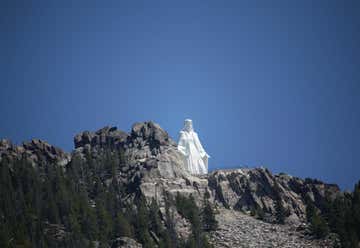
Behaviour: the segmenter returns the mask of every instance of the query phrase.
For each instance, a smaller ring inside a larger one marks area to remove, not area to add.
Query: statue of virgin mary
[[[192,120],[186,119],[184,122],[184,128],[180,132],[180,136],[178,144],[178,150],[184,155],[188,171],[192,174],[199,175],[208,173],[208,158],[211,157],[207,154],[202,146],[197,134],[193,129]]]

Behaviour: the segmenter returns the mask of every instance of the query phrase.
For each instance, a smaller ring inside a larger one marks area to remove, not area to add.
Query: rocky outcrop
[[[118,127],[111,127],[107,126],[95,132],[85,131],[78,134],[74,137],[74,144],[75,148],[80,150],[84,149],[97,148],[107,148],[111,147],[112,148],[121,147],[127,139],[128,135],[127,133],[116,129]]]
[[[211,235],[212,242],[218,247],[322,247],[320,243],[308,240],[295,230],[300,225],[305,221],[306,200],[311,199],[320,210],[326,198],[333,198],[341,192],[337,186],[310,179],[302,179],[284,174],[274,175],[265,168],[245,168],[229,170],[218,170],[204,176],[193,176],[186,171],[184,157],[177,149],[177,145],[163,129],[156,123],[150,122],[134,123],[129,134],[114,127],[105,127],[94,132],[87,131],[77,134],[74,138],[75,151],[69,154],[43,141],[35,139],[17,146],[6,140],[0,140],[0,160],[16,160],[25,159],[31,163],[34,167],[39,168],[52,164],[60,166],[66,171],[70,166],[79,165],[73,162],[78,159],[85,161],[94,158],[101,166],[107,162],[101,161],[103,154],[120,154],[125,160],[121,162],[117,161],[116,170],[112,172],[102,171],[97,174],[106,187],[115,179],[119,186],[126,189],[117,197],[123,201],[134,203],[137,198],[144,197],[149,205],[154,199],[160,208],[160,212],[165,216],[165,202],[170,198],[175,198],[178,193],[184,196],[193,196],[198,206],[202,205],[205,192],[211,204],[220,210],[217,216],[219,223],[219,229]],[[175,206],[170,206],[169,210],[175,221],[175,229],[179,238],[183,240],[187,239],[191,233],[191,224],[178,213]],[[276,204],[281,204],[287,211],[286,225],[282,226],[278,225],[274,226],[254,218],[248,215],[261,213],[263,219],[267,222],[274,222]],[[112,247],[142,247],[136,241],[125,237],[120,237],[112,242]],[[65,232],[62,228],[55,232],[55,239],[63,237]],[[52,234],[57,225],[49,225],[48,233]]]
[[[128,237],[121,237],[114,239],[112,243],[111,248],[142,248],[142,245],[133,239]]]
[[[308,197],[314,201],[317,206],[321,209],[321,203],[324,202],[326,197],[334,198],[340,191],[337,185],[326,184],[317,180],[305,180],[285,174],[274,175],[266,168],[244,168],[232,170],[221,170],[212,172],[208,177],[209,185],[215,195],[215,199],[223,206],[230,209],[245,211],[260,211],[265,214],[264,219],[270,222],[274,220],[276,201],[279,201],[288,211],[287,221],[298,223],[305,220],[306,198]]]
[[[148,168],[146,176],[153,178],[177,178],[188,175],[183,162],[182,155],[177,150],[176,144],[162,128],[158,124],[151,122],[146,122],[142,123],[137,123],[133,125],[131,133],[128,137],[127,141],[124,145],[125,154],[130,163],[131,166],[137,166],[141,168]]]
[[[0,141],[0,161],[4,159],[8,160],[11,165],[11,161],[16,160],[24,159],[35,167],[37,168],[41,167],[45,167],[52,164],[64,167],[70,160],[71,158],[70,154],[67,153],[62,150],[61,149],[51,145],[44,141],[38,139],[34,139],[28,142],[24,142],[22,145],[18,146],[13,144],[8,140],[4,139]]]
[[[299,222],[304,220],[305,214],[305,198],[311,198],[319,209],[325,197],[333,197],[340,192],[336,185],[326,184],[317,180],[309,179],[305,180],[285,174],[275,175],[265,168],[246,168],[230,170],[219,170],[202,177],[192,176],[186,170],[182,154],[178,151],[176,142],[156,123],[150,122],[134,123],[129,134],[114,127],[105,127],[94,132],[86,131],[77,134],[74,138],[75,149],[71,157],[79,155],[84,159],[86,154],[90,154],[95,157],[105,150],[122,151],[127,160],[126,164],[122,165],[117,178],[123,185],[130,185],[137,189],[137,193],[144,195],[149,202],[154,198],[160,206],[164,207],[164,195],[175,197],[178,193],[188,196],[192,194],[200,206],[204,194],[207,190],[210,194],[210,201],[215,204],[239,211],[251,211],[255,209],[263,211],[270,222],[275,212],[275,201],[280,198],[282,204],[289,212],[288,221]],[[31,142],[26,142],[19,146],[14,145],[8,140],[0,140],[0,159],[20,159],[25,158],[35,166],[45,165],[50,163],[64,166],[72,159],[69,154],[41,140],[33,139]],[[103,179],[106,181],[106,173]]]
[[[136,123],[132,126],[130,135],[116,129],[116,127],[106,127],[94,132],[83,132],[75,136],[74,141],[76,149],[73,154],[80,155],[85,158],[85,153],[90,152],[94,157],[102,149],[109,148],[123,151],[127,161],[121,168],[119,172],[120,177],[118,179],[123,183],[135,183],[143,195],[150,201],[155,198],[162,207],[164,204],[164,195],[167,194],[174,196],[179,192],[186,195],[193,194],[198,199],[203,199],[198,195],[205,192],[207,186],[207,182],[206,178],[195,177],[189,174],[186,170],[182,154],[177,149],[177,145],[161,127],[156,123],[149,121],[150,122]]]
[[[46,223],[43,223],[44,227],[44,234],[51,242],[55,244],[64,242],[65,240],[69,235],[68,231],[67,233],[64,226],[65,225],[56,224],[52,224],[48,222],[44,222]]]
[[[153,199],[157,202],[163,215],[165,215],[165,198],[175,198],[178,193],[187,196],[193,195],[199,205],[202,204],[203,196],[206,191],[209,191],[207,179],[193,176],[188,173],[186,169],[182,154],[177,149],[177,145],[159,125],[150,121],[151,122],[136,123],[132,126],[130,134],[124,133],[113,128],[107,127],[94,132],[84,132],[75,136],[74,141],[76,148],[72,156],[79,156],[86,160],[86,153],[91,154],[92,157],[96,157],[102,149],[109,148],[115,150],[121,150],[126,158],[127,163],[121,166],[117,179],[119,184],[132,188],[127,192],[130,193],[123,198],[132,200],[140,195],[144,196],[149,204]],[[191,232],[189,223],[177,213],[175,208],[169,209],[176,220],[175,228],[180,238],[187,238]],[[104,177],[103,180],[111,181],[110,175],[108,178]]]

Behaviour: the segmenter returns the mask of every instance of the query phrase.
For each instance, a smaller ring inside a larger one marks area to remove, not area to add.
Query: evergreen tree
[[[149,218],[147,209],[146,202],[143,196],[141,196],[138,203],[138,208],[136,226],[136,234],[138,238],[142,244],[145,248],[150,248],[154,247],[154,244],[149,232]]]
[[[283,205],[281,199],[280,201],[279,199],[275,201],[276,220],[278,224],[283,224],[285,223],[286,215],[286,210]]]
[[[114,237],[126,236],[127,237],[133,237],[133,232],[132,227],[130,223],[124,215],[120,212],[119,212],[115,220],[114,235]]]
[[[65,168],[51,163],[45,163],[34,166],[24,159],[8,161],[4,156],[0,162],[0,247],[90,247],[96,244],[90,241],[100,240],[100,247],[108,247],[110,239],[120,236],[129,236],[141,242],[144,247],[154,247],[156,243],[159,248],[196,247],[211,247],[205,232],[216,229],[216,222],[214,210],[208,200],[209,196],[206,192],[203,207],[200,211],[192,194],[188,197],[178,194],[174,200],[169,195],[165,194],[165,213],[163,217],[155,200],[148,205],[142,196],[135,202],[136,208],[119,200],[127,193],[127,189],[118,184],[117,175],[118,169],[127,164],[125,156],[122,152],[108,151],[98,151],[102,156],[92,157],[91,153],[86,154],[84,159],[73,155],[73,159]],[[318,238],[325,237],[329,231],[337,233],[341,240],[342,247],[353,248],[358,246],[360,237],[360,182],[354,186],[354,192],[341,194],[334,200],[327,196],[324,202],[316,202],[316,207],[310,199],[306,200],[306,208],[307,218],[314,236]],[[190,222],[192,231],[188,241],[179,240],[175,230],[174,215],[176,211]],[[279,185],[275,185],[275,196],[274,200],[277,218],[280,223],[289,212],[282,206]],[[61,227],[67,232],[63,241],[55,241],[51,236],[51,232],[45,232],[49,225]],[[253,210],[258,217],[260,208]]]
[[[216,230],[218,224],[216,219],[215,216],[215,212],[214,214],[213,208],[206,197],[205,195],[204,200],[204,207],[202,212],[203,228],[206,231],[212,231]]]
[[[179,242],[177,236],[175,228],[174,217],[173,212],[170,211],[171,202],[172,202],[171,196],[169,196],[166,192],[162,192],[164,193],[165,209],[165,226],[166,230],[164,231],[162,245],[164,247],[170,248],[174,248],[179,246]]]
[[[286,217],[289,216],[289,212],[283,205],[280,192],[281,192],[281,189],[278,183],[275,180],[274,185],[275,203],[275,215],[277,223],[282,224],[286,223],[285,222]]]
[[[196,248],[205,247],[209,247],[210,245],[205,234],[203,232],[203,228],[202,223],[200,217],[200,211],[195,202],[195,200],[192,194],[187,198],[177,193],[176,200],[176,205],[177,209],[181,215],[187,219],[191,224],[192,229],[192,233],[187,242],[185,247],[198,247]]]
[[[316,238],[324,238],[329,232],[329,228],[326,221],[325,220],[319,211],[315,206],[311,199],[308,196],[306,199],[306,216],[307,220],[310,224],[310,229]]]
[[[149,208],[150,226],[151,230],[158,236],[162,235],[163,229],[161,221],[160,212],[159,206],[155,200],[153,198]]]
[[[356,237],[357,241],[360,241],[360,179],[359,182],[355,185],[353,194],[352,207],[354,231],[356,233]]]
[[[310,223],[311,225],[311,230],[315,237],[319,238],[323,238],[329,233],[329,229],[327,224],[323,217],[320,214],[316,213],[317,214],[313,215]]]
[[[256,217],[258,219],[263,220],[265,216],[265,213],[263,209],[257,204],[255,204],[255,207],[251,208],[250,215]]]
[[[99,231],[99,238],[101,241],[105,241],[109,239],[111,237],[112,229],[112,222],[110,214],[107,212],[102,202],[98,201],[97,204],[97,216]]]

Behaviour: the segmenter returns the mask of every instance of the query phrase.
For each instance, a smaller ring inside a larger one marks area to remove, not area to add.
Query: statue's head
[[[189,132],[192,131],[193,131],[193,129],[192,120],[190,119],[186,119],[184,122],[184,130]]]

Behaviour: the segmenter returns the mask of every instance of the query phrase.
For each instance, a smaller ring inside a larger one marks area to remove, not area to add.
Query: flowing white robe
[[[186,162],[188,171],[192,174],[208,174],[208,155],[203,148],[196,132],[192,131],[188,131],[182,130],[184,131],[180,131],[180,136],[178,144],[178,149],[185,157]]]

